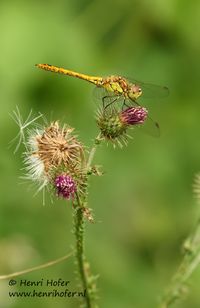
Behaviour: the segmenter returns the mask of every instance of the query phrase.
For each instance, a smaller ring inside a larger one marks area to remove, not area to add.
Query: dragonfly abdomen
[[[85,80],[92,83],[96,85],[101,85],[102,81],[102,78],[100,77],[95,76],[91,76],[76,72],[70,70],[55,66],[48,64],[36,64],[37,67],[43,69],[47,71],[51,71],[52,72],[57,73],[74,77],[84,80]]]

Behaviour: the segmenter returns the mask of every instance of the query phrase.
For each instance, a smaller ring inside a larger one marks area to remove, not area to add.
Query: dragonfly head
[[[136,84],[132,84],[129,89],[129,97],[134,100],[135,99],[139,98],[142,94],[142,90],[140,86]]]

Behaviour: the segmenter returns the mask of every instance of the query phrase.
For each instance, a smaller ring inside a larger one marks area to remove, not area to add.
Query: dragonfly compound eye
[[[142,90],[140,86],[139,85],[135,85],[135,84],[131,86],[130,92],[130,96],[136,99],[141,96],[142,92]]]

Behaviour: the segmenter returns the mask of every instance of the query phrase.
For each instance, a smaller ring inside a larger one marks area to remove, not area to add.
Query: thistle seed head
[[[62,165],[66,167],[72,164],[72,165],[76,164],[81,161],[81,156],[83,153],[83,149],[81,145],[77,140],[75,136],[72,135],[73,129],[68,127],[68,128],[64,127],[60,129],[58,121],[51,123],[49,127],[45,128],[44,132],[35,136],[36,149],[33,153],[33,155],[39,158],[43,162],[45,171],[47,174],[52,167],[56,168]]]
[[[28,174],[27,174],[26,178],[33,180],[39,183],[41,188],[49,184],[57,187],[57,193],[67,199],[70,198],[73,191],[75,192],[75,187],[82,183],[83,176],[84,154],[84,150],[82,145],[73,134],[73,129],[66,126],[60,127],[59,122],[56,121],[51,123],[48,127],[45,127],[40,130],[36,129],[31,132],[28,140],[27,149],[25,156],[25,168]],[[72,192],[70,190],[70,177],[73,185],[73,179],[75,179]],[[75,180],[77,184],[75,186]]]

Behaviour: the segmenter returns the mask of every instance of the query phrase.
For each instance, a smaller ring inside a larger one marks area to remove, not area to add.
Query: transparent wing
[[[99,104],[99,101],[102,105],[103,103],[103,107],[108,107],[112,105],[122,110],[128,107],[135,106],[141,106],[141,105],[138,101],[129,99],[130,98],[125,98],[123,94],[117,95],[116,93],[109,91],[102,87],[95,87],[93,91],[93,96],[95,101]]]
[[[93,91],[93,98],[94,96],[95,100],[100,101],[103,101],[101,100],[105,97],[107,97],[111,99],[114,97],[116,97],[116,94],[113,92],[106,90],[104,87],[96,86]]]
[[[160,137],[160,127],[158,123],[159,122],[154,121],[151,117],[148,116],[143,125],[142,126],[143,131],[147,133],[147,134],[152,136],[155,137]]]
[[[110,92],[103,88],[97,87],[95,90],[94,94],[99,103],[99,101],[104,105],[105,110],[108,110],[108,113],[113,107],[115,111],[116,110],[121,111],[131,107],[141,107],[140,102],[136,101],[126,98],[122,95],[119,96],[114,93]],[[147,119],[145,120],[143,124],[138,124],[133,127],[138,128],[139,128],[146,133],[154,137],[159,137],[160,135],[160,131],[159,124],[155,121],[148,115]]]
[[[122,107],[125,100],[124,96],[122,95],[117,95],[116,93],[109,91],[102,87],[95,87],[93,91],[93,95],[94,99],[97,103],[102,103],[104,107],[109,106],[113,104],[114,105],[120,106]]]
[[[140,81],[134,79],[128,78],[127,79],[130,83],[135,84],[140,86],[142,90],[142,93],[141,98],[164,98],[168,96],[169,95],[169,91],[168,87],[159,85],[157,85],[149,83],[144,83]]]

